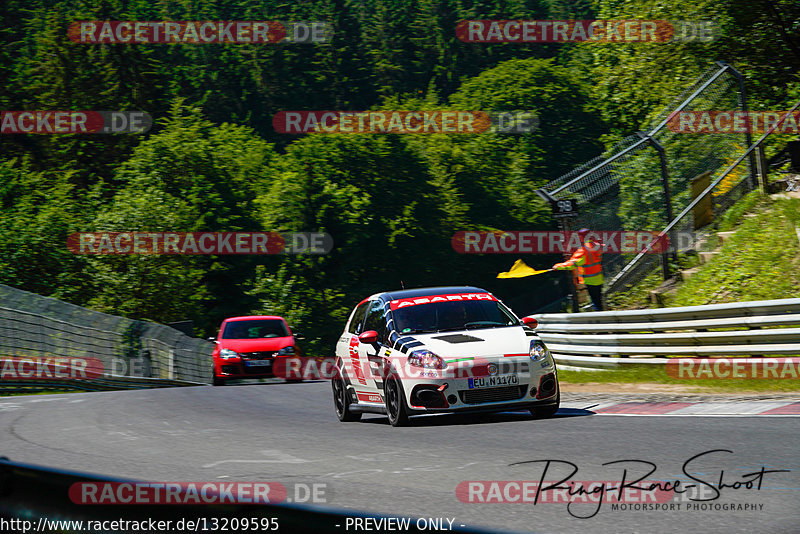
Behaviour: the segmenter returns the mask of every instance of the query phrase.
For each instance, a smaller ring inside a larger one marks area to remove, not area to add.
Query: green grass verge
[[[720,219],[717,226],[717,231],[732,231],[741,221],[745,214],[766,209],[770,206],[770,201],[769,197],[765,197],[759,190],[754,190],[744,196],[734,205],[727,210]]]
[[[665,298],[667,306],[682,306],[756,300],[788,298],[800,296],[800,244],[795,228],[800,226],[800,199],[779,199],[774,201],[759,200],[758,206],[769,206],[770,210],[762,209],[754,217],[743,219],[736,232],[723,246],[720,253],[710,263],[703,265],[695,275],[680,286],[674,296]]]
[[[54,394],[75,393],[79,391],[75,390],[58,390],[58,389],[42,391],[28,391],[21,389],[17,391],[0,392],[0,397],[20,396],[39,395],[48,394],[46,395]]]
[[[650,291],[659,287],[664,280],[661,268],[657,268],[633,287],[625,291],[619,291],[605,296],[605,302],[608,310],[613,310],[636,309],[647,308],[651,306],[650,295]]]
[[[800,379],[679,379],[668,376],[663,366],[656,368],[645,368],[597,371],[580,371],[558,370],[559,382],[570,383],[646,383],[673,384],[695,389],[699,392],[778,392],[783,393],[800,391]]]
[[[800,297],[800,242],[795,228],[800,228],[800,199],[771,199],[755,191],[745,196],[720,219],[718,227],[721,232],[736,229],[736,234],[726,241],[719,254],[710,262],[700,267],[699,272],[679,286],[675,295],[665,294],[663,298],[668,306],[682,306],[755,300]],[[566,383],[651,383],[679,385],[700,392],[800,392],[800,379],[678,379],[668,376],[662,367],[597,371],[559,371],[559,379]],[[616,309],[649,307],[649,292],[661,283],[661,270],[655,271],[633,289],[608,296],[609,308]],[[681,258],[681,268],[687,268],[692,261],[687,258]],[[716,245],[716,236],[712,236],[709,246]],[[747,213],[752,213],[753,217],[743,217]]]

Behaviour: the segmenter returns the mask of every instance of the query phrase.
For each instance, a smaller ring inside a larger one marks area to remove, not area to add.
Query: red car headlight
[[[223,359],[230,359],[239,358],[240,356],[239,354],[234,351],[230,349],[221,349],[220,352],[220,358]]]

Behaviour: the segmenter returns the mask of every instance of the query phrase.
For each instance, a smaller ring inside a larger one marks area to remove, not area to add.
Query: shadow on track
[[[574,417],[596,415],[590,410],[571,408],[561,408],[553,417],[546,419],[539,419],[533,416],[527,411],[523,411],[488,413],[436,414],[418,416],[410,418],[410,427],[429,427],[459,425],[492,424],[509,422],[540,421],[563,419]],[[389,425],[388,417],[377,416],[363,419],[361,423]]]
[[[283,384],[284,385],[314,384],[326,382],[326,380],[287,380],[280,378],[266,378],[264,379],[231,379],[223,386],[216,386],[219,387],[231,387],[254,386],[274,386]],[[263,380],[263,382],[259,382],[258,380]]]

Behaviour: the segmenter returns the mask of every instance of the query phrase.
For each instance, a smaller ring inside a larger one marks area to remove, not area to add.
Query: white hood
[[[530,349],[530,341],[537,338],[527,336],[522,326],[475,329],[427,334],[415,334],[411,337],[425,345],[423,346],[414,346],[409,352],[425,348],[446,359],[464,357],[475,357],[502,356],[506,354],[528,354]],[[477,338],[469,342],[468,338]]]

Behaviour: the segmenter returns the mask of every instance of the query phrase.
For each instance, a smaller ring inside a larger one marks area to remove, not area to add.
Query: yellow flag
[[[551,271],[553,269],[537,270],[530,267],[521,260],[517,260],[508,272],[502,272],[497,275],[497,278],[517,278],[535,275]]]

